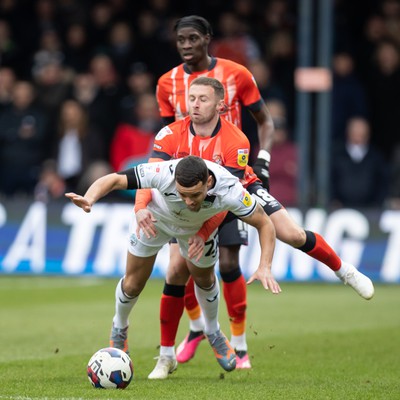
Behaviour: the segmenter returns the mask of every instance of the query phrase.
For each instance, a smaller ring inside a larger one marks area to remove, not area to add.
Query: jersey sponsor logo
[[[249,152],[249,150],[247,149],[238,149],[238,153],[237,160],[239,166],[244,167],[248,164]]]
[[[171,129],[167,126],[163,127],[158,133],[155,138],[155,140],[161,140],[168,135],[172,135],[173,133]]]
[[[163,147],[157,144],[154,144],[153,147],[159,150],[163,149],[161,148]]]
[[[165,192],[164,191],[164,195],[165,197],[174,196],[176,197],[177,196],[176,193],[170,192],[171,193]]]
[[[139,173],[142,178],[145,176],[144,167],[142,164],[138,166]]]
[[[243,204],[247,207],[251,207],[253,203],[253,199],[251,195],[246,191],[243,191],[240,199]]]

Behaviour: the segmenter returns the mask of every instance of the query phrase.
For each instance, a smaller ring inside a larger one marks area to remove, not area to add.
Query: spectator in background
[[[387,161],[391,159],[393,150],[400,142],[399,130],[400,122],[400,55],[398,46],[392,41],[385,40],[380,42],[376,50],[375,57],[375,64],[370,73],[368,84],[369,95],[371,114],[371,120],[372,130],[377,133],[372,138],[373,142],[383,151]]]
[[[15,85],[16,81],[16,77],[14,71],[10,68],[6,67],[2,67],[0,70],[0,113],[4,109],[11,105],[12,101],[12,97],[13,89]]]
[[[32,194],[35,186],[39,178],[40,167],[44,159],[44,151],[46,140],[46,121],[45,114],[38,108],[33,105],[34,99],[34,88],[30,82],[20,81],[15,84],[12,95],[12,104],[0,113],[0,192],[9,196],[21,193],[26,194]]]
[[[11,33],[11,29],[9,23],[5,20],[0,20],[0,56],[1,66],[11,67],[14,70],[20,71],[23,69],[20,64],[23,62],[22,54],[22,50]]]
[[[141,59],[139,51],[134,42],[133,32],[127,22],[116,22],[111,28],[107,45],[106,52],[110,57],[115,68],[120,78],[122,78],[128,75],[130,67],[134,61],[140,61]]]
[[[285,104],[285,108],[287,109],[286,100],[284,92],[280,87],[273,79],[271,75],[271,69],[262,59],[256,60],[250,63],[249,70],[253,75],[259,89],[261,95],[264,100],[273,99],[279,100]],[[249,139],[251,146],[251,152],[249,160],[250,165],[255,163],[259,149],[259,143],[256,124],[254,119],[247,110],[242,110],[242,129],[246,134]]]
[[[357,60],[357,70],[362,80],[367,83],[369,71],[372,65],[371,55],[375,52],[378,43],[384,39],[386,35],[386,31],[385,22],[382,16],[375,14],[366,19],[364,30],[364,33],[357,45],[354,52],[355,59]]]
[[[295,47],[291,31],[285,29],[281,29],[273,33],[266,42],[265,46],[266,62],[271,69],[274,80],[284,91],[286,96],[289,121],[293,121],[292,112],[294,109],[295,95],[294,86],[294,72],[296,63],[295,54]],[[281,3],[279,0],[277,3]]]
[[[119,106],[122,96],[122,88],[120,79],[110,57],[104,54],[98,54],[93,57],[90,62],[90,71],[94,78],[97,90],[95,102],[96,102],[97,114],[90,117],[94,117],[97,125],[102,128],[107,147],[108,149],[118,121],[119,113]]]
[[[51,59],[50,59],[35,68],[34,75],[34,82],[37,95],[36,100],[38,104],[46,113],[48,117],[48,123],[49,143],[53,140],[57,128],[56,123],[62,102],[67,98],[71,90],[71,80],[72,78],[57,59]],[[46,150],[46,156],[50,155]],[[47,146],[47,150],[49,150],[50,146]]]
[[[386,32],[389,38],[397,43],[397,45],[400,45],[400,0],[383,0],[381,3],[382,16],[383,16],[385,24]]]
[[[360,117],[355,117],[350,119],[347,125],[346,138],[346,143],[338,147],[334,153],[332,159],[332,173],[331,186],[332,204],[336,207],[382,207],[388,192],[388,166],[383,156],[379,150],[370,143],[370,127],[368,121]]]
[[[261,53],[257,43],[246,31],[246,27],[243,22],[239,20],[235,13],[231,12],[224,12],[219,18],[218,26],[219,30],[217,37],[209,44],[210,54],[216,57],[228,59],[244,66],[248,67],[251,62],[260,59]]]
[[[111,28],[113,20],[112,9],[110,4],[105,1],[101,1],[93,5],[89,10],[88,37],[91,39],[90,44],[94,52],[98,51],[99,49],[106,45],[108,38],[109,32]]]
[[[137,43],[140,53],[143,57],[143,61],[147,64],[156,78],[162,75],[164,72],[180,62],[180,59],[176,52],[175,43],[174,39],[170,32],[173,30],[168,27],[169,20],[160,20],[152,10],[142,10],[137,17]]]
[[[271,157],[274,161],[270,166],[271,181],[270,184],[270,191],[273,196],[279,199],[283,206],[287,207],[291,206],[293,207],[297,205],[298,154],[297,147],[290,139],[287,125],[286,110],[284,105],[281,101],[272,99],[266,102],[268,108],[274,123],[275,131],[273,139],[273,144],[271,152]]]
[[[71,69],[75,73],[79,73],[87,71],[89,66],[89,62],[91,57],[91,49],[88,42],[87,32],[86,27],[82,24],[74,23],[68,27],[65,36],[65,66]]]
[[[265,61],[261,59],[258,59],[251,62],[248,67],[250,71],[253,75],[257,83],[259,90],[261,94],[264,99],[278,99],[284,103],[286,102],[285,94],[283,90],[275,81],[272,75],[271,69]],[[285,103],[285,108],[287,106]]]
[[[232,5],[232,9],[235,14],[239,20],[243,22],[247,27],[253,31],[257,25],[258,15],[258,11],[255,0],[234,0]],[[252,35],[253,37],[253,32]]]
[[[110,155],[110,161],[114,171],[118,171],[126,169],[147,161],[152,150],[153,142],[155,134],[161,129],[162,125],[157,102],[154,94],[150,93],[143,93],[138,96],[135,104],[132,108],[130,121],[121,122],[117,127],[112,141]]]
[[[52,158],[45,163],[42,172],[40,183],[41,191],[45,188],[49,195],[56,198],[62,196],[65,191],[76,190],[85,191],[95,179],[103,175],[105,171],[111,171],[107,161],[103,157],[106,151],[105,147],[105,143],[99,132],[91,125],[84,107],[74,100],[67,100],[62,103],[59,117],[57,123],[57,128],[58,134],[53,146]],[[64,191],[60,192],[57,188],[64,187]],[[59,182],[59,185],[53,185],[54,182]]]
[[[291,28],[294,22],[290,13],[287,0],[270,0],[267,4],[264,9],[263,18],[263,25],[265,29],[269,34],[282,29]]]
[[[45,65],[54,62],[61,64],[64,62],[65,56],[63,52],[62,45],[60,38],[56,30],[48,30],[44,31],[40,37],[40,45],[36,52],[34,53],[32,63],[32,76],[34,77],[38,70],[42,68]]]
[[[126,80],[127,88],[127,92],[121,100],[120,109],[121,107],[121,114],[120,119],[121,121],[130,122],[133,116],[132,112],[139,98],[142,94],[155,93],[155,79],[154,74],[152,74],[144,63],[138,62],[131,65],[131,71]]]
[[[367,103],[365,90],[362,84],[354,72],[354,61],[351,55],[344,51],[335,54],[333,58],[333,78],[332,101],[332,135],[334,139],[345,140],[346,123],[351,117],[360,116],[367,117]]]

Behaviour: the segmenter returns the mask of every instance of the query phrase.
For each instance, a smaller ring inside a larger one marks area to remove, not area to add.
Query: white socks
[[[204,326],[204,333],[207,335],[215,333],[219,329],[218,316],[219,299],[220,295],[220,290],[219,283],[217,277],[215,277],[215,282],[213,286],[209,289],[203,289],[199,287],[195,284],[195,293],[198,301],[203,312],[205,325]]]
[[[175,350],[174,346],[160,346],[160,356],[166,356],[176,358],[175,351]]]
[[[201,311],[200,317],[194,320],[190,320],[190,324],[189,326],[191,331],[196,332],[204,331],[205,327],[205,323],[203,314]]]
[[[342,262],[341,266],[339,270],[335,271],[335,275],[339,278],[342,279],[347,272],[348,270],[348,264],[342,261]]]
[[[132,298],[128,296],[123,292],[122,287],[122,283],[124,278],[121,278],[117,285],[115,293],[116,302],[115,309],[115,314],[113,319],[113,323],[115,327],[121,329],[127,327],[129,324],[129,316],[132,309],[138,300],[138,296]]]
[[[247,351],[247,348],[246,335],[244,332],[242,335],[236,336],[232,335],[231,338],[230,342],[233,348],[238,351]]]

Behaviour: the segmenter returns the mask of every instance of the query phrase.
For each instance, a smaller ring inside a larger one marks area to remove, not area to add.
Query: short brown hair
[[[213,88],[216,95],[220,100],[223,100],[225,96],[225,92],[224,87],[220,81],[214,78],[210,77],[198,77],[191,82],[190,86],[195,85],[211,86]]]

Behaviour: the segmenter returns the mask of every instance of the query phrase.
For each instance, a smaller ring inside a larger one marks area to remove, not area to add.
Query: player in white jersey
[[[161,247],[174,237],[178,240],[181,253],[186,259],[189,271],[195,283],[195,291],[205,318],[205,333],[212,347],[218,362],[225,371],[232,371],[236,365],[236,355],[226,336],[221,332],[218,320],[218,309],[220,292],[218,280],[215,276],[214,265],[218,257],[218,247],[215,240],[216,231],[206,243],[197,233],[205,221],[225,211],[230,211],[245,222],[253,226],[258,230],[261,249],[260,263],[256,271],[248,281],[260,280],[264,287],[274,293],[279,293],[281,289],[271,273],[271,267],[275,241],[275,231],[272,223],[261,207],[242,186],[239,180],[222,167],[218,165],[195,156],[189,156],[183,159],[156,163],[142,164],[128,170],[107,175],[95,181],[83,197],[72,192],[65,194],[71,201],[86,212],[90,212],[93,204],[113,190],[153,188],[153,196],[148,208],[152,214],[157,233],[155,237],[145,234],[137,226],[135,220],[131,227],[125,276],[119,282],[116,289],[116,312],[114,316],[112,329],[115,340],[115,346],[128,352],[127,333],[130,313],[151,274],[156,256]],[[176,364],[171,368],[171,372],[176,368]],[[123,343],[118,342],[119,338]]]

